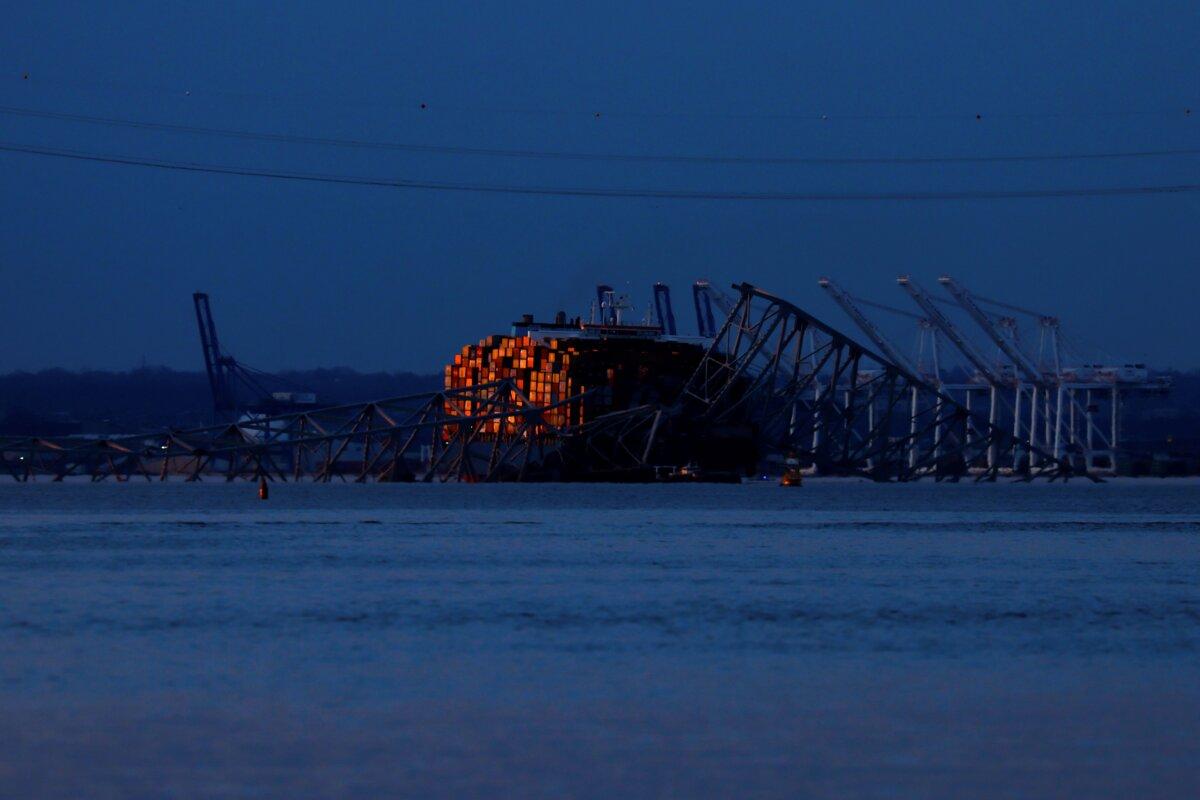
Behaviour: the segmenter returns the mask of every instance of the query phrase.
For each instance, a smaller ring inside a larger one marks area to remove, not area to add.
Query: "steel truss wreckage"
[[[524,479],[533,463],[544,473],[566,457],[561,441],[572,435],[585,439],[602,455],[602,444],[607,429],[619,429],[627,411],[568,432],[545,422],[545,412],[560,405],[582,402],[583,394],[550,406],[536,406],[509,380],[450,391],[434,392],[277,415],[247,415],[235,423],[196,429],[98,439],[80,437],[7,439],[0,442],[0,463],[19,482],[46,475],[55,480],[84,475],[94,481],[138,478],[166,480],[177,476],[193,482],[209,477],[327,482],[334,480],[393,482],[442,480],[484,481]],[[626,453],[608,456],[623,463]]]
[[[93,481],[239,479],[283,481],[378,481],[654,480],[699,474],[704,452],[725,447],[731,430],[752,441],[754,466],[800,467],[822,475],[866,476],[881,481],[907,481],[924,477],[994,479],[999,476],[1066,478],[1073,473],[1068,459],[1057,459],[994,425],[905,368],[869,350],[790,303],[743,282],[723,324],[712,335],[695,370],[677,397],[607,413],[570,428],[549,424],[547,411],[587,401],[587,391],[549,405],[535,404],[512,379],[372,402],[274,414],[247,414],[236,422],[204,428],[115,437],[15,438],[0,440],[0,468],[17,480],[87,478]],[[1014,474],[1012,464],[1028,465]]]
[[[993,479],[1011,470],[1014,452],[1030,456],[1021,477],[1067,478],[1073,473],[1068,459],[1058,459],[1007,432],[900,365],[873,352],[794,305],[747,283],[734,286],[739,296],[681,397],[681,406],[695,406],[690,416],[702,425],[740,424],[753,426],[764,453],[784,456],[820,474],[868,476],[877,480],[904,481],[924,477]]]

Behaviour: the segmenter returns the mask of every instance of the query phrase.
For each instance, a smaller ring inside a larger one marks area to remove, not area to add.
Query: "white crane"
[[[909,295],[932,323],[947,337],[988,383],[994,386],[1009,385],[1012,381],[997,371],[994,367],[936,306],[932,298],[909,276],[905,275],[897,278],[897,282]]]
[[[1020,306],[986,297],[973,293],[973,298],[988,305],[1014,312],[1030,317],[1038,323],[1040,334],[1037,366],[1040,373],[1052,372],[1056,376],[1062,376],[1062,368],[1060,348],[1060,321],[1058,317]],[[1016,333],[1016,320],[1011,317],[1001,317],[998,321],[1001,327],[1011,329],[1010,337],[1018,348],[1019,346]],[[1049,359],[1051,363],[1047,365],[1047,349],[1049,349]]]
[[[927,330],[931,335],[932,370],[922,370],[922,360],[919,353],[916,363],[901,353],[870,319],[857,306],[854,299],[829,278],[821,277],[818,283],[892,363],[914,375],[929,381],[941,391],[947,389],[941,379],[937,353],[936,335],[928,321],[918,315],[860,299],[864,304],[881,308],[917,319],[923,335]],[[916,460],[916,443],[919,394],[914,385],[911,396],[910,425],[909,435],[912,443],[908,457],[910,465],[914,465]],[[935,454],[941,437],[940,426],[935,426]],[[939,418],[941,402],[940,398],[937,402]],[[969,408],[970,396],[968,392],[967,403]]]
[[[990,386],[988,420],[990,426],[995,426],[997,415],[998,391],[1000,387],[1014,385],[1015,382],[999,372],[936,306],[933,300],[910,276],[905,275],[897,277],[897,282],[925,314],[926,318],[946,336],[972,365]],[[988,450],[988,467],[994,467],[995,450],[994,446]],[[1019,435],[1019,415],[1015,424],[1018,428],[1014,435]],[[1020,394],[1018,390],[1017,396],[1019,404]]]
[[[1004,334],[988,314],[981,308],[967,289],[948,275],[943,275],[937,280],[953,296],[955,300],[972,318],[996,345],[1026,377],[1031,383],[1046,385],[1047,381],[1036,365]]]
[[[903,354],[898,351],[879,329],[855,304],[850,296],[828,277],[821,277],[817,282],[880,350],[887,357],[895,364],[915,375],[919,375],[920,371]]]
[[[997,347],[1025,377],[1031,384],[1031,403],[1029,429],[1031,443],[1036,440],[1038,424],[1038,392],[1042,390],[1045,405],[1044,416],[1044,441],[1048,444],[1053,440],[1054,453],[1057,458],[1061,450],[1060,428],[1063,408],[1063,391],[1057,374],[1053,383],[1057,383],[1057,391],[1055,421],[1051,423],[1049,406],[1051,383],[1032,361],[1006,336],[988,314],[978,304],[967,289],[948,275],[943,275],[937,280],[948,291],[957,303],[978,325]],[[1018,383],[1016,390],[1016,406],[1019,410],[1022,389]],[[1016,330],[1015,321],[1011,329]]]
[[[1085,455],[1088,470],[1093,468],[1095,458],[1105,452],[1111,466],[1115,448],[1117,414],[1120,407],[1116,386],[1112,387],[1112,425],[1111,438],[1106,438],[1093,423],[1093,392],[1104,387],[1088,380],[1081,380],[1074,370],[1069,374],[1063,371],[1058,339],[1060,328],[1057,317],[973,294],[954,278],[943,275],[938,281],[979,325],[1033,385],[1030,432],[1037,428],[1037,388],[1042,386],[1044,401],[1043,414],[1046,444],[1051,444],[1056,458],[1062,458],[1064,445],[1077,446],[1075,418],[1078,409],[1085,420]],[[993,320],[977,300],[1036,318],[1041,332],[1037,364],[1027,356],[1016,339],[1016,319]],[[1051,421],[1050,391],[1056,392],[1054,414]],[[1106,447],[1106,451],[1097,451],[1093,441],[1098,437]],[[1075,396],[1078,391],[1085,392],[1086,403],[1081,406]],[[1068,416],[1065,438],[1063,414],[1065,410]],[[1003,327],[1009,327],[1013,335],[1004,336]],[[1050,351],[1050,365],[1045,365],[1048,346]]]
[[[859,296],[847,295],[854,303],[904,317],[915,322],[918,330],[918,338],[914,356],[909,359],[915,366],[919,375],[935,385],[948,389],[952,387],[945,383],[941,375],[938,329],[929,319],[918,314],[890,305],[873,301]],[[930,359],[927,366],[925,359],[927,345]],[[956,384],[955,388],[965,388]]]

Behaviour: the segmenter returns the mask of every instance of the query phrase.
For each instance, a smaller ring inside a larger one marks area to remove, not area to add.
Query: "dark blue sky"
[[[1194,3],[963,3],[597,4],[589,11],[568,3],[190,3],[160,1],[134,4],[31,2],[8,7],[0,34],[0,105],[184,124],[343,138],[524,149],[751,156],[944,156],[1137,150],[1200,147],[1200,8]],[[1159,366],[1200,367],[1197,248],[1198,195],[917,202],[789,203],[508,196],[282,182],[256,178],[182,173],[0,153],[0,315],[7,333],[0,371],[52,366],[126,368],[141,361],[199,368],[190,292],[210,291],[224,341],[244,361],[268,369],[344,364],[363,369],[435,370],[463,343],[503,329],[522,312],[583,311],[596,281],[626,286],[641,303],[654,279],[674,283],[681,319],[686,285],[698,277],[756,282],[848,328],[815,284],[826,273],[857,293],[903,305],[893,277],[909,271],[931,285],[947,271],[981,293],[1060,313],[1069,330],[1115,357],[1146,359]],[[1022,163],[816,166],[604,163],[432,155],[234,140],[0,115],[0,141],[174,160],[396,178],[517,184],[785,192],[872,192],[1023,189],[1200,183],[1200,157]]]

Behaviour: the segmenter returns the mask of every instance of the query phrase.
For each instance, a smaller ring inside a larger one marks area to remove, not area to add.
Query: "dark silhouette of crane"
[[[264,383],[287,384],[283,379],[240,363],[230,354],[221,350],[208,294],[197,292],[192,295],[202,349],[213,402],[214,418],[219,421],[236,421],[241,414],[280,414],[302,407],[311,407],[316,404],[316,397],[311,391],[271,391]]]
[[[714,304],[721,314],[728,315],[734,306],[734,301],[728,296],[714,286],[707,280],[697,280],[693,286],[693,298],[697,320],[698,334],[703,337],[715,338],[720,331],[714,317],[713,308]]]
[[[659,282],[653,285],[653,300],[658,321],[665,334],[673,336],[677,334],[676,322],[671,303],[669,288],[667,284]]]

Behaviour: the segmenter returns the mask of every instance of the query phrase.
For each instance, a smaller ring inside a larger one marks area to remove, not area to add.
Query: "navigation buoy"
[[[267,500],[269,496],[269,491],[268,484],[265,477],[260,477],[258,489],[258,496],[260,500]]]

